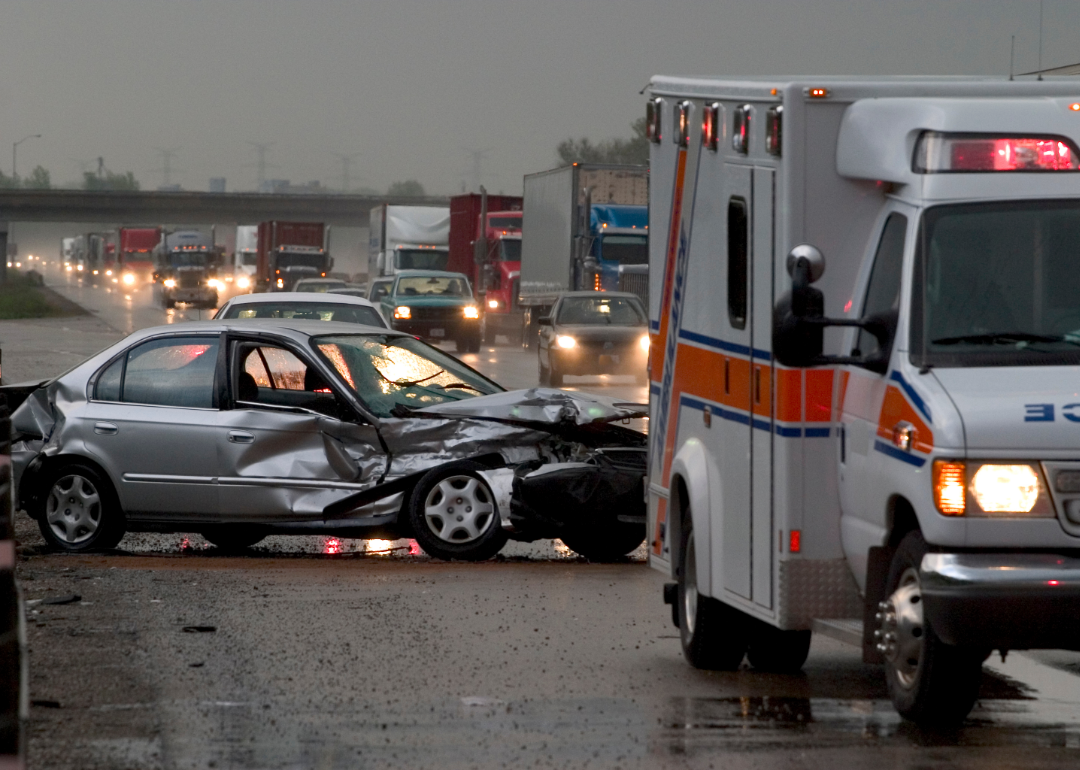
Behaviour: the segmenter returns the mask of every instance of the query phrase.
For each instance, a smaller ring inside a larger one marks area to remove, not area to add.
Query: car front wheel
[[[32,515],[37,519],[42,536],[52,547],[71,552],[81,552],[110,549],[119,543],[125,532],[125,518],[111,483],[93,467],[79,463],[60,465],[47,475],[44,484],[44,494],[40,495],[33,505]]]
[[[487,470],[486,466],[470,461],[461,461],[428,471],[418,482],[409,499],[409,519],[417,541],[426,553],[434,557],[447,560],[481,561],[490,558],[500,551],[507,541],[507,536],[502,527],[494,496],[485,481],[478,475],[478,471]]]

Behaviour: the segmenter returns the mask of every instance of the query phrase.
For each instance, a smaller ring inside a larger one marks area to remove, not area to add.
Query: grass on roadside
[[[0,320],[38,318],[76,315],[83,311],[79,308],[48,289],[38,285],[22,274],[8,269],[6,283],[0,284]]]

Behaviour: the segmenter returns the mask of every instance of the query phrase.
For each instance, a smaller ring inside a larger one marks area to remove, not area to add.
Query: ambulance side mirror
[[[807,244],[794,247],[787,257],[787,268],[792,280],[791,291],[781,296],[774,310],[773,341],[773,354],[782,365],[796,367],[812,366],[823,353],[824,309],[823,292],[810,286],[824,274],[825,260],[819,249]]]

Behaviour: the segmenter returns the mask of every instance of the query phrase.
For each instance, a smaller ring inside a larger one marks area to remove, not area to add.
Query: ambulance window
[[[748,289],[747,285],[748,271],[748,221],[746,201],[739,197],[733,197],[729,200],[727,225],[728,243],[728,268],[727,275],[729,320],[733,328],[742,330],[746,328]]]
[[[889,217],[883,229],[871,271],[870,279],[862,312],[862,317],[898,311],[899,305],[904,247],[907,224],[907,217],[894,212]],[[865,330],[859,330],[856,342],[856,351],[863,356],[870,356],[879,352],[877,339]]]

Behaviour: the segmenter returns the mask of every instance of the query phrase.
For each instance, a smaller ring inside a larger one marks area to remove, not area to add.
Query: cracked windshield
[[[349,335],[317,338],[316,344],[348,385],[378,417],[396,416],[394,407],[420,408],[450,401],[500,392],[501,388],[449,356],[412,337],[399,337]]]

